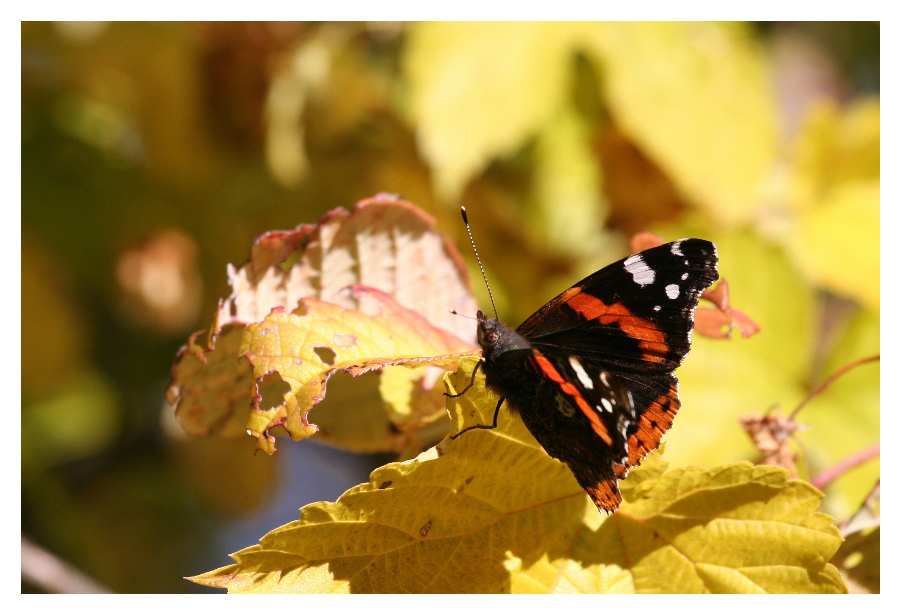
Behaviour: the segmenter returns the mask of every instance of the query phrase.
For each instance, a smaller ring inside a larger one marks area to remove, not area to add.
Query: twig
[[[21,541],[22,545],[22,578],[26,581],[48,593],[73,594],[89,594],[110,593],[109,589],[98,583],[55,555],[41,548],[27,539],[23,536]]]
[[[880,360],[880,354],[857,360],[845,365],[829,377],[818,387],[809,394],[795,409],[789,416],[790,419],[794,419],[801,409],[811,400],[834,382],[839,377],[856,367],[869,362]]]
[[[844,473],[880,455],[880,443],[869,448],[865,449],[850,456],[818,474],[812,481],[812,485],[821,490],[825,488]]]

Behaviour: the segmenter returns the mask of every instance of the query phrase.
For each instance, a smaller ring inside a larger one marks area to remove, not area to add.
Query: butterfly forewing
[[[648,373],[670,372],[679,365],[689,348],[694,311],[702,291],[718,278],[716,249],[711,242],[699,239],[684,239],[646,250],[603,268],[562,293],[525,321],[517,330],[539,348],[562,348],[586,360],[595,360],[605,367]]]

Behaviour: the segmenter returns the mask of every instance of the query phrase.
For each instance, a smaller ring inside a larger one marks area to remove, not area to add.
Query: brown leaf
[[[741,424],[750,437],[762,456],[759,464],[781,467],[789,471],[793,479],[799,477],[796,465],[797,457],[790,444],[790,438],[794,433],[804,429],[803,425],[796,423],[792,416],[782,417],[777,410],[766,415],[751,414],[739,417]]]
[[[254,378],[250,365],[246,360],[238,361],[244,327],[237,324],[230,324],[211,336],[205,331],[194,333],[184,347],[179,351],[173,366],[173,380],[167,392],[167,400],[176,407],[175,416],[187,434],[195,436],[205,436],[216,434],[226,437],[233,437],[245,432]]]
[[[731,307],[728,281],[722,277],[716,285],[708,289],[701,295],[701,299],[705,299],[713,303],[716,307],[715,309],[705,308],[698,308],[695,313],[695,328],[698,334],[712,338],[729,338],[733,329],[737,328],[743,338],[748,338],[760,332],[760,326],[747,315]]]

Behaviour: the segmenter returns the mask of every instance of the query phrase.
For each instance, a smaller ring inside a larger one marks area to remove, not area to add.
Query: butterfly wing
[[[590,495],[597,507],[606,511],[614,511],[621,501],[615,468],[630,458],[628,433],[635,421],[631,393],[607,372],[592,365],[584,365],[573,355],[559,353],[553,350],[544,353],[532,348],[502,352],[486,362],[484,367],[488,385],[507,399],[509,408],[519,414],[531,433],[548,454],[566,463],[583,489]]]
[[[538,352],[556,357],[573,356],[587,373],[605,373],[613,388],[629,392],[633,413],[627,432],[627,457],[622,463],[616,453],[617,474],[622,477],[648,453],[656,448],[680,407],[677,380],[672,373],[689,351],[694,312],[701,293],[718,278],[716,248],[711,242],[699,239],[684,239],[646,250],[603,268],[553,299],[518,327],[517,332],[528,338]],[[583,404],[592,407],[602,404],[598,397]],[[582,390],[588,396],[598,394]],[[565,365],[563,357],[555,360]]]
[[[669,373],[678,366],[689,350],[694,310],[703,291],[718,279],[716,248],[711,242],[699,239],[684,239],[646,250],[605,267],[584,279],[549,302],[516,329],[536,345],[555,347],[608,366],[639,373]]]

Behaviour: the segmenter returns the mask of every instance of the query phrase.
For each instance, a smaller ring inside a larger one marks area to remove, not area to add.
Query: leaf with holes
[[[453,316],[450,309],[472,314],[475,310],[463,261],[448,237],[434,230],[435,220],[413,204],[385,194],[359,203],[351,212],[339,208],[325,214],[317,223],[263,234],[254,241],[248,261],[240,267],[229,266],[228,274],[233,293],[221,303],[210,331],[193,335],[176,360],[167,399],[176,406],[176,416],[187,434],[232,436],[250,430],[255,433],[270,421],[260,418],[257,409],[281,405],[286,386],[276,375],[257,381],[240,345],[247,328],[263,321],[274,310],[295,311],[302,299],[313,298],[376,317],[383,305],[368,294],[347,291],[354,284],[370,287],[392,296],[401,306],[417,314],[410,322],[424,318],[430,325],[475,346],[474,329],[469,320]],[[315,418],[328,427],[318,435],[337,445],[363,451],[397,450],[438,440],[447,430],[446,416],[440,387],[434,385],[444,371],[433,366],[416,372],[412,378],[394,373],[386,384],[351,386],[354,392],[328,404]],[[291,433],[296,437],[312,432],[303,420],[289,422],[300,430]],[[396,321],[391,335],[405,335],[406,322]],[[293,407],[292,416],[305,415],[309,407]],[[425,347],[409,355],[428,356]],[[373,371],[365,380],[380,379]]]
[[[235,323],[224,327],[211,336],[204,330],[191,336],[188,343],[180,350],[173,366],[173,381],[167,392],[167,400],[172,404],[176,404],[176,418],[186,433],[195,436],[207,436],[213,434],[232,437],[245,432],[253,380],[251,368],[246,361],[238,361],[244,327]]]
[[[261,382],[274,372],[290,387],[282,403],[270,408],[261,405],[262,394],[255,395],[248,429],[259,441],[259,447],[269,453],[274,452],[274,439],[265,432],[277,424],[284,427],[295,441],[315,433],[316,427],[307,420],[308,410],[325,397],[327,379],[338,370],[355,376],[392,365],[418,367],[427,365],[452,366],[463,356],[474,354],[469,345],[445,330],[435,327],[419,314],[402,306],[390,296],[375,289],[354,285],[350,291],[357,298],[368,297],[370,311],[379,310],[373,315],[312,298],[301,299],[299,308],[290,314],[278,307],[260,322],[249,325],[245,330],[241,350],[251,365],[256,382]]]
[[[234,554],[235,564],[190,578],[196,582],[237,592],[517,592],[846,592],[838,571],[828,562],[842,541],[830,518],[815,511],[823,495],[806,483],[790,480],[783,470],[737,463],[710,469],[691,467],[665,473],[665,465],[655,452],[622,483],[623,505],[613,516],[600,515],[563,464],[546,455],[521,422],[502,412],[497,430],[474,430],[455,440],[447,439],[410,462],[389,464],[373,472],[369,482],[348,490],[334,503],[315,503],[302,508],[302,518],[270,532],[256,545]],[[483,387],[483,378],[476,378],[475,386],[450,404],[456,426],[490,421],[496,400]],[[457,373],[444,378],[452,392],[469,384],[475,359],[465,360]]]

